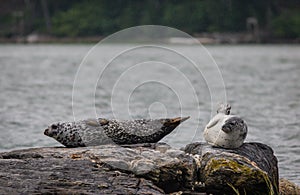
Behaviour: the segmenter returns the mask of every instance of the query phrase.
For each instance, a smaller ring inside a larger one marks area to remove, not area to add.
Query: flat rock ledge
[[[0,153],[0,194],[164,194],[168,193],[181,194],[263,194],[279,194],[277,160],[271,148],[263,144],[257,143],[245,143],[241,148],[234,150],[228,150],[220,148],[215,148],[203,143],[191,143],[181,150],[172,148],[168,145],[163,143],[156,144],[143,144],[122,146],[112,145],[104,145],[93,147],[69,148],[60,147],[36,148]]]

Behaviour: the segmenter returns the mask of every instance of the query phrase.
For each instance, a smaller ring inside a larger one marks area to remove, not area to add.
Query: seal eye
[[[57,125],[54,124],[50,127],[53,129],[57,129]]]

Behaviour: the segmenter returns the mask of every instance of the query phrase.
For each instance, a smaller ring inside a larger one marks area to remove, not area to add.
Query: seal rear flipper
[[[162,130],[161,133],[160,138],[161,136],[160,140],[161,139],[166,135],[170,133],[180,124],[186,120],[190,118],[189,116],[187,117],[178,117],[170,119],[160,119],[160,123],[163,125],[159,128]]]
[[[185,121],[191,117],[189,116],[187,117],[179,117],[171,119],[170,118],[171,122],[172,123],[177,123],[177,122],[181,123]]]
[[[175,129],[179,124],[185,121],[191,117],[189,116],[187,117],[180,117],[169,119],[161,119],[161,121],[163,125],[163,127],[167,128],[171,128]]]

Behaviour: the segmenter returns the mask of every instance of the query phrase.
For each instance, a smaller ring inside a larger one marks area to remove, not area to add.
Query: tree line
[[[206,32],[243,32],[247,31],[247,26],[246,22],[248,18],[255,18],[261,31],[268,32],[271,36],[279,38],[300,38],[300,7],[299,0],[201,0],[113,0],[115,1],[107,0],[2,0],[0,7],[0,37],[8,37],[35,33],[46,34],[61,37],[104,36],[125,28],[140,25],[152,24],[159,25],[163,25],[177,28],[191,34]]]

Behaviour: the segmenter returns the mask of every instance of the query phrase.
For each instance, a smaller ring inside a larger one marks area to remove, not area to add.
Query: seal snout
[[[223,132],[228,133],[232,131],[232,127],[231,129],[230,125],[226,124],[224,125],[223,125],[221,129],[223,130],[221,131],[225,131]]]
[[[58,131],[58,126],[59,128],[58,124],[53,124],[49,126],[47,126],[49,127],[44,130],[44,135],[46,135],[50,137],[52,137],[56,135],[57,135]]]

